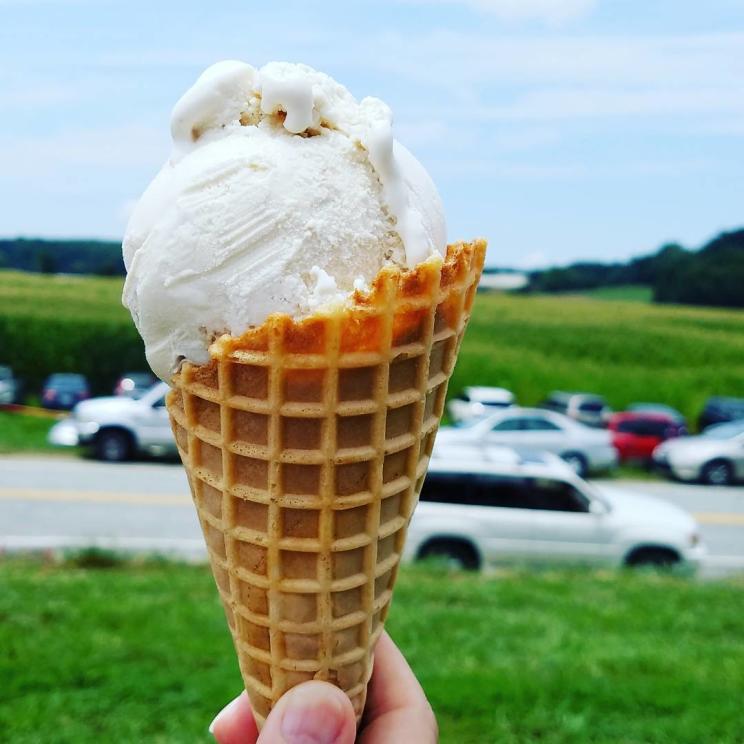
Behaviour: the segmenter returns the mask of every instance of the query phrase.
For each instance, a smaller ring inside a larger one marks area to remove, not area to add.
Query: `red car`
[[[613,444],[618,452],[621,462],[633,460],[651,461],[653,451],[658,444],[667,439],[687,434],[686,424],[675,417],[661,413],[623,412],[613,414],[609,421],[609,429],[612,435]]]

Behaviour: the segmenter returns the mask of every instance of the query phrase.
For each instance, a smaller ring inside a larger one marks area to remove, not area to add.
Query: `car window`
[[[468,474],[447,474],[430,472],[426,478],[420,496],[421,501],[440,503],[454,503],[469,504],[474,495],[475,485],[475,477]]]
[[[569,483],[551,478],[528,478],[484,475],[429,473],[422,489],[420,500],[426,502],[458,504],[465,505],[550,511],[577,512],[589,512],[589,503],[585,496]]]
[[[734,421],[715,425],[708,428],[702,433],[703,437],[714,439],[728,439],[733,437],[740,433],[744,432],[744,421]]]
[[[493,426],[491,430],[495,432],[511,431],[524,430],[526,427],[524,423],[524,418],[509,418],[501,420]]]
[[[491,507],[529,509],[528,494],[524,486],[524,479],[518,478],[484,476],[479,479],[478,497],[480,505]]]
[[[666,436],[670,425],[667,421],[647,419],[640,419],[638,420],[632,420],[622,421],[618,424],[617,431],[623,433],[627,433],[639,436],[662,438]]]
[[[620,433],[636,434],[635,435],[639,434],[639,429],[637,421],[627,420],[622,420],[617,425],[617,431]]]
[[[525,428],[532,431],[560,431],[560,427],[547,419],[540,417],[531,417],[522,420],[525,422]]]
[[[646,421],[644,429],[644,435],[653,437],[664,438],[671,426],[665,421]]]
[[[428,473],[419,500],[429,502],[508,508],[528,508],[528,493],[524,487],[524,479],[505,476],[479,476],[458,473],[454,474]]]
[[[535,478],[526,480],[525,487],[529,494],[529,508],[540,510],[571,512],[589,512],[588,500],[572,485],[563,481],[549,478]]]
[[[604,408],[604,404],[600,401],[584,401],[579,404],[578,408],[583,411],[600,413]]]
[[[478,486],[473,496],[478,505],[503,508],[513,508],[533,510],[575,512],[587,512],[589,508],[587,499],[569,483],[549,478],[525,478],[502,476],[481,476],[477,478]]]

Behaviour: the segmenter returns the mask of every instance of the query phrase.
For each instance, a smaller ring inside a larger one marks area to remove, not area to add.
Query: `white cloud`
[[[517,267],[527,271],[539,269],[548,265],[552,262],[545,250],[535,250],[521,257],[516,263]]]
[[[82,87],[78,84],[32,83],[22,86],[10,87],[3,90],[0,99],[4,110],[17,109],[29,109],[38,110],[50,107],[77,102],[85,98],[86,94]]]
[[[435,120],[404,120],[395,124],[395,137],[407,147],[412,149],[423,148],[445,143],[452,137],[453,132],[444,122]]]
[[[409,3],[423,5],[429,4],[450,5],[463,5],[477,11],[494,15],[506,21],[529,21],[534,20],[550,24],[558,24],[588,15],[596,5],[596,0],[403,0]]]
[[[732,88],[700,88],[623,90],[614,88],[590,89],[583,88],[538,90],[524,94],[515,103],[505,106],[483,107],[477,111],[471,111],[471,116],[485,120],[547,120],[601,117],[704,115],[718,114],[725,115],[740,113],[744,116],[744,85],[738,95],[732,95]]]
[[[529,127],[520,126],[509,130],[496,132],[493,136],[484,138],[484,147],[492,147],[501,152],[519,152],[532,150],[554,144],[560,141],[560,133],[558,129],[543,126]]]
[[[394,106],[399,122],[414,117],[437,121],[458,119],[458,129],[469,126],[481,140],[489,134],[477,128],[497,122],[566,122],[566,127],[583,119],[645,117],[655,130],[709,133],[716,128],[733,133],[732,123],[744,117],[744,32],[651,36],[630,35],[524,36],[438,31],[417,36],[390,34],[359,41],[345,66],[379,74],[401,81],[389,89],[408,90]],[[341,58],[348,51],[340,47],[334,51]]]
[[[730,33],[670,36],[581,35],[522,36],[438,31],[419,36],[388,35],[359,41],[350,50],[338,49],[336,53],[354,55],[346,61],[354,66],[386,72],[428,84],[443,91],[455,91],[487,85],[600,85],[610,87],[628,85],[673,87],[716,84],[722,86],[740,84],[744,76],[744,33]]]
[[[50,134],[14,138],[12,142],[3,142],[0,146],[0,160],[3,164],[5,175],[13,174],[16,179],[38,183],[50,180],[61,188],[74,185],[80,181],[82,173],[97,171],[106,173],[113,178],[120,172],[149,168],[154,169],[165,160],[169,151],[168,134],[155,127],[136,123],[96,129],[70,129]]]

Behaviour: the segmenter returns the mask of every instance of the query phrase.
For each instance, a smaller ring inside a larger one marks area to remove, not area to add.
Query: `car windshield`
[[[711,426],[704,431],[701,436],[712,439],[730,439],[739,434],[744,433],[744,420],[740,420]]]
[[[82,388],[86,387],[85,379],[81,375],[73,374],[58,374],[50,377],[47,386],[61,388]]]
[[[477,416],[464,420],[457,421],[453,425],[454,428],[463,429],[469,429],[482,422],[484,416]]]
[[[137,386],[145,387],[145,386],[149,387],[152,383],[152,376],[146,373],[131,373],[126,375],[125,375],[123,379],[129,379]]]

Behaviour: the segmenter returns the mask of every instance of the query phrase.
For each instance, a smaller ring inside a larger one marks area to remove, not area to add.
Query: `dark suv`
[[[90,397],[90,392],[87,380],[83,375],[70,373],[57,373],[49,376],[45,382],[42,391],[42,405],[47,408],[70,410],[79,402]]]
[[[712,425],[742,419],[744,419],[744,399],[739,398],[714,396],[708,399],[703,410],[698,419],[698,426],[700,431]]]

